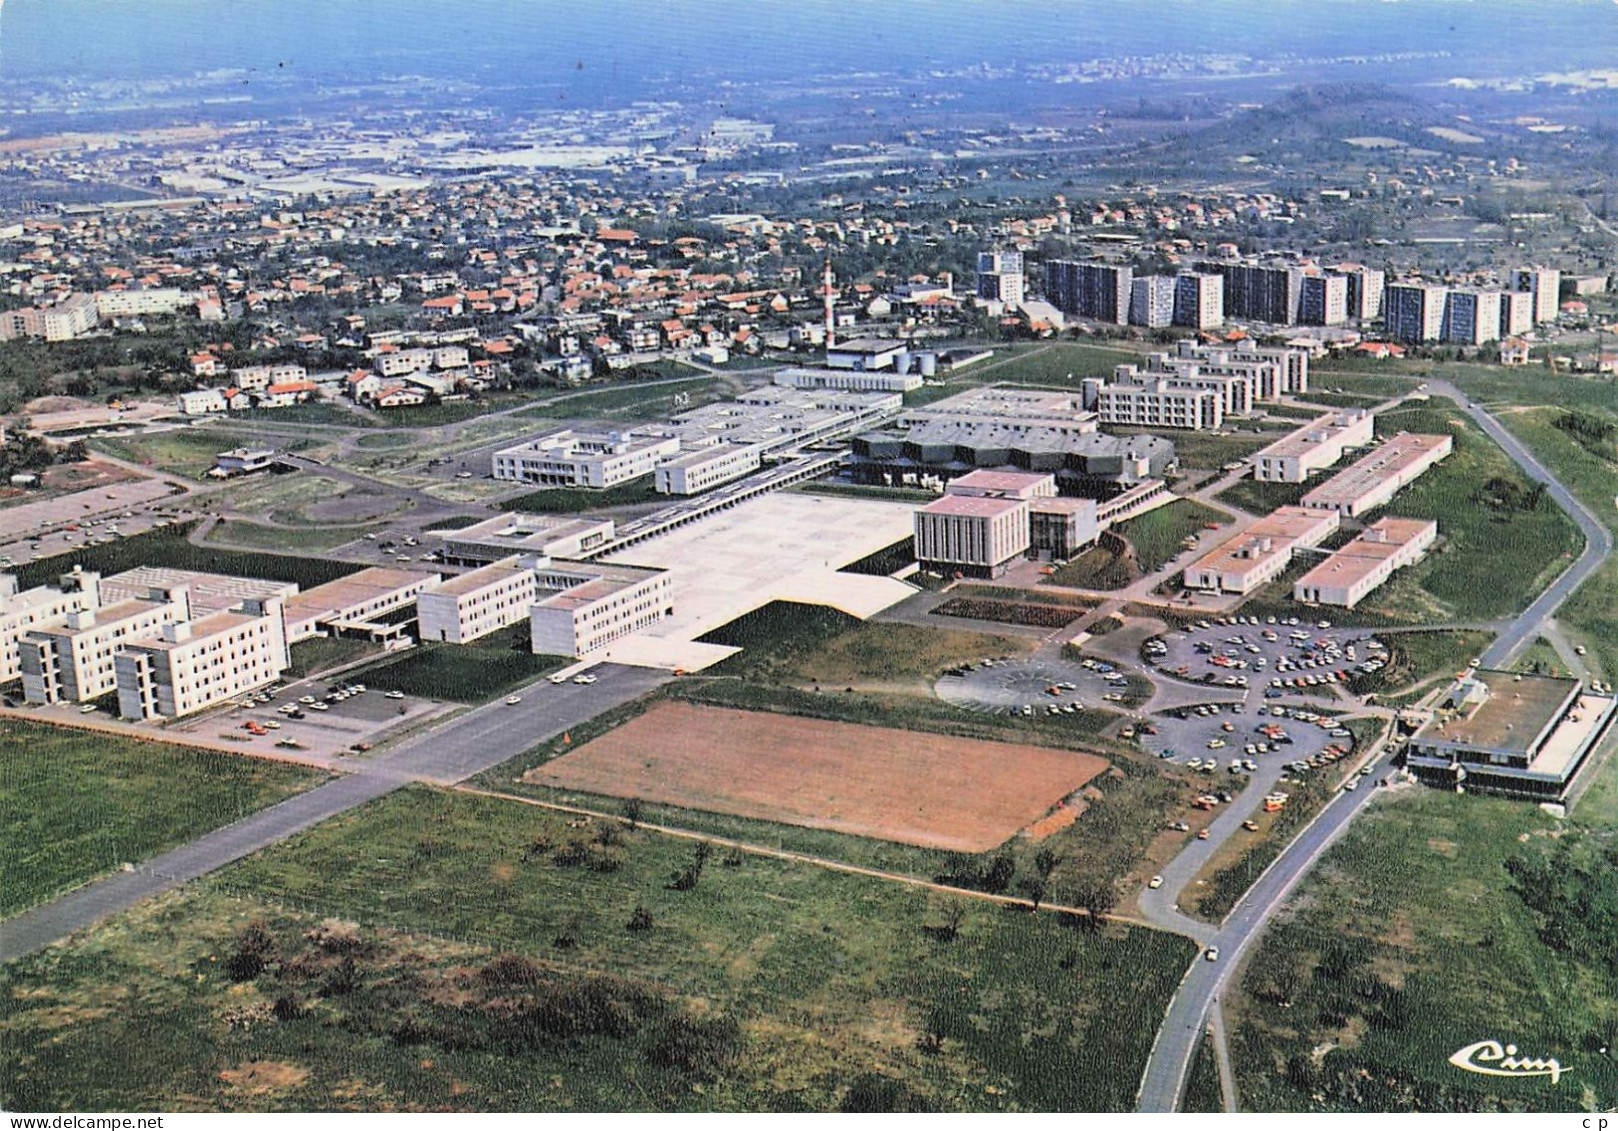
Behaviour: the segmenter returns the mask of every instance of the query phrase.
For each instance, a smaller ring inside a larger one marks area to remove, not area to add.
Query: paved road
[[[0,925],[0,963],[9,962],[41,949],[104,918],[203,875],[415,781],[448,784],[470,777],[646,692],[669,678],[665,672],[610,666],[594,669],[600,681],[593,685],[552,685],[542,680],[521,691],[522,702],[510,707],[500,700],[470,712],[357,765],[354,772],[254,814],[157,857],[133,871],[113,874]]]
[[[1367,785],[1352,793],[1339,793],[1274,862],[1213,934],[1183,932],[1220,951],[1215,963],[1199,957],[1187,973],[1169,1007],[1143,1075],[1137,1106],[1140,1111],[1174,1111],[1182,1096],[1191,1061],[1204,1028],[1210,1005],[1249,947],[1262,933],[1269,918],[1318,858],[1379,792]],[[1520,615],[1502,627],[1496,640],[1481,656],[1484,666],[1503,666],[1539,635],[1554,612],[1613,552],[1612,533],[1497,421],[1447,381],[1431,381],[1431,388],[1440,395],[1452,397],[1531,479],[1545,483],[1551,497],[1571,515],[1586,537],[1586,548],[1579,558]],[[1178,858],[1165,868],[1165,886],[1152,896],[1179,895],[1170,879],[1185,883]],[[1378,755],[1370,779],[1379,780],[1391,767],[1391,755]],[[1163,926],[1181,931],[1178,919],[1165,914]]]
[[[1521,444],[1498,420],[1479,407],[1450,382],[1431,381],[1430,388],[1442,395],[1452,397],[1492,439],[1496,441],[1532,480],[1546,484],[1551,498],[1571,516],[1584,535],[1586,542],[1584,554],[1503,631],[1481,657],[1486,667],[1498,667],[1507,663],[1540,634],[1543,624],[1568,597],[1597,570],[1613,550],[1613,535],[1588,508],[1557,481],[1538,459]]]

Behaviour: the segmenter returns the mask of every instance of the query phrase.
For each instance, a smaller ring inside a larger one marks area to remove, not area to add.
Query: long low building
[[[539,594],[539,584],[536,572],[540,559],[515,555],[448,579],[417,598],[419,638],[423,641],[463,644],[491,634],[528,618],[530,609]]]
[[[1456,681],[1438,707],[1432,721],[1411,739],[1405,753],[1405,766],[1423,783],[1458,791],[1489,793],[1545,802],[1560,801],[1613,725],[1618,699],[1583,688],[1577,680],[1477,668]]]
[[[1437,538],[1437,521],[1386,517],[1374,523],[1324,561],[1316,565],[1295,582],[1293,597],[1301,602],[1352,608],[1400,569],[1413,564],[1421,558]]]
[[[1453,451],[1453,437],[1448,434],[1399,433],[1302,497],[1301,505],[1313,509],[1330,509],[1348,517],[1357,517],[1387,503],[1401,489],[1418,478]]]
[[[1265,448],[1252,457],[1254,479],[1265,482],[1303,483],[1313,471],[1330,467],[1341,459],[1347,449],[1368,445],[1374,437],[1374,415],[1364,409],[1324,415]]]
[[[300,591],[297,583],[236,576],[162,566],[141,566],[100,579],[101,600],[110,603],[145,596],[155,589],[174,589],[182,586],[186,589],[192,615],[198,617],[239,607],[245,601],[288,600]]]
[[[475,567],[501,561],[514,555],[573,559],[587,556],[613,540],[616,528],[613,520],[573,516],[550,516],[538,514],[505,513],[468,527],[440,534],[440,558],[446,565]]]
[[[673,581],[666,570],[593,562],[553,562],[537,571],[541,589],[552,593],[538,601],[529,612],[531,649],[537,654],[589,656],[630,635],[649,629],[673,614]]]
[[[415,604],[420,594],[436,587],[441,582],[441,574],[371,567],[301,592],[287,599],[284,607],[288,645],[326,633],[336,635],[359,632],[377,639],[401,635],[403,625],[383,623],[381,619]]]
[[[596,432],[567,428],[550,432],[492,454],[492,474],[498,480],[553,487],[581,487],[602,489],[652,474],[658,463],[679,453],[680,440],[654,429],[636,429]]]
[[[1184,584],[1189,588],[1214,592],[1247,593],[1280,575],[1292,561],[1296,550],[1315,546],[1339,528],[1340,518],[1336,512],[1315,510],[1292,506],[1283,506],[1209,552],[1184,571]]]

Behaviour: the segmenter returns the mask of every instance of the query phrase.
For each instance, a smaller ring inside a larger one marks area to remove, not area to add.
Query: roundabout
[[[1105,661],[1033,657],[1026,659],[986,660],[947,670],[935,683],[935,693],[940,699],[962,708],[985,713],[1032,715],[1074,714],[1086,709],[1118,706],[1128,691],[1129,681],[1123,670]]]

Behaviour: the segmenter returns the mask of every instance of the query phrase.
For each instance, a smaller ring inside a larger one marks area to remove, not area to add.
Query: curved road
[[[1219,949],[1219,960],[1210,962],[1201,953],[1183,979],[1165,1015],[1142,1078],[1136,1107],[1143,1112],[1174,1112],[1183,1096],[1192,1058],[1203,1035],[1213,1002],[1287,895],[1326,850],[1378,793],[1374,783],[1391,769],[1392,754],[1378,754],[1362,787],[1352,792],[1339,792],[1266,870],[1216,929],[1179,913],[1176,900],[1212,847],[1239,822],[1238,814],[1228,811],[1216,822],[1212,841],[1195,843],[1164,869],[1165,886],[1142,895],[1139,906],[1158,925]],[[1613,550],[1613,534],[1495,419],[1448,381],[1429,381],[1431,390],[1452,398],[1532,479],[1545,484],[1549,494],[1579,526],[1587,541],[1583,552],[1524,612],[1506,624],[1481,657],[1485,667],[1505,664],[1544,630],[1543,626],[1561,604],[1603,564]]]

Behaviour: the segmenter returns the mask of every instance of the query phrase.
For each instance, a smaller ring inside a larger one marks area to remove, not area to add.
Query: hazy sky
[[[1434,49],[1514,53],[1527,64],[1589,65],[1618,58],[1618,5],[1609,0],[1039,0],[445,0],[0,0],[0,73],[19,78],[41,75],[102,78],[184,74],[224,67],[287,68],[322,76],[379,70],[556,72],[614,66],[622,73],[734,66],[739,74],[807,72],[840,65],[908,69],[929,64],[1188,50],[1289,49],[1312,54]]]

